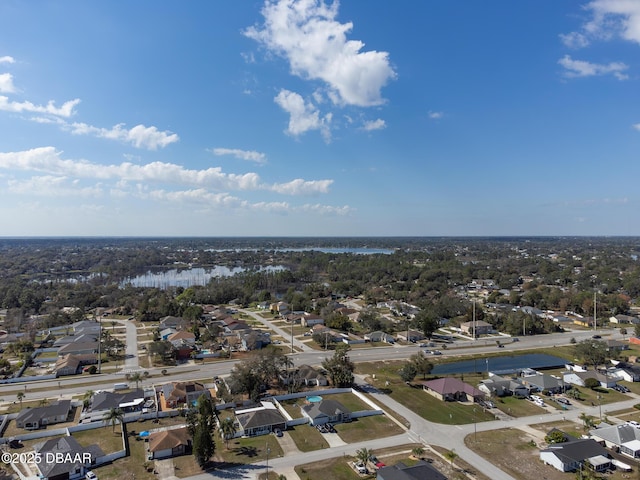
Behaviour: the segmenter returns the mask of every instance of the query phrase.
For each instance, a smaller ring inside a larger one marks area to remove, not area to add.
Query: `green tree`
[[[23,392],[18,392],[16,395],[16,396],[20,403],[20,407],[22,410],[22,403],[25,396],[25,393]]]
[[[592,390],[601,386],[599,381],[595,378],[586,378],[584,382],[584,386],[587,388],[592,389]]]
[[[554,430],[545,436],[545,441],[549,444],[553,444],[562,443],[567,441],[565,434],[562,431],[558,430]]]
[[[109,411],[104,414],[103,419],[105,421],[112,426],[112,430],[115,434],[115,425],[122,422],[124,418],[124,412],[120,408],[112,407]]]
[[[143,375],[139,372],[136,372],[132,374],[127,374],[127,379],[136,383],[136,390],[138,389],[139,385],[140,382],[144,379]]]
[[[91,400],[94,394],[94,390],[87,390],[84,394],[82,398],[83,403],[83,407],[85,410],[88,409],[91,403]]]
[[[190,417],[189,421],[190,429],[194,431],[193,438],[193,454],[201,467],[205,467],[211,457],[215,451],[215,444],[212,433],[214,412],[214,408],[210,398],[205,395],[201,395],[198,399],[196,405],[197,417]]]
[[[456,450],[449,450],[451,451],[447,451],[444,455],[446,459],[450,461],[451,467],[453,467],[453,464],[456,458],[458,458],[458,454],[454,451]]]
[[[373,451],[366,448],[362,448],[358,450],[357,449],[355,457],[358,461],[359,462],[366,466],[367,463],[373,454]]]
[[[220,427],[222,434],[222,436],[225,442],[225,446],[228,451],[229,448],[229,441],[234,437],[237,432],[237,428],[234,419],[230,417],[226,417],[225,419],[220,422]]]
[[[322,366],[328,373],[333,385],[337,387],[347,387],[352,385],[354,377],[355,365],[350,359],[348,353],[350,350],[350,346],[346,344],[339,344],[336,348],[332,357],[324,360],[323,359]]]
[[[636,323],[634,326],[634,336],[640,338],[640,323]]]
[[[420,459],[424,453],[426,451],[421,447],[419,446],[412,449],[412,455],[416,458]]]
[[[406,383],[412,382],[417,374],[417,368],[413,362],[407,362],[400,368],[398,372],[402,380]]]
[[[432,372],[434,366],[429,360],[429,359],[423,351],[420,351],[413,355],[409,358],[410,362],[415,365],[417,374],[423,375],[423,379],[426,379],[426,376]]]
[[[421,310],[415,317],[414,322],[427,338],[431,339],[433,335],[439,327],[439,321],[437,316],[434,312],[426,310]]]
[[[587,364],[595,366],[604,363],[609,354],[607,344],[603,341],[599,341],[591,339],[587,339],[574,345],[574,352],[575,356]]]

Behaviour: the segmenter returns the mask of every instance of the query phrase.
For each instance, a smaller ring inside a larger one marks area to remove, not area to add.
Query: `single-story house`
[[[318,315],[312,314],[304,314],[300,319],[301,325],[305,327],[311,327],[315,325],[324,325],[325,321],[324,318]]]
[[[59,400],[46,406],[22,409],[15,420],[17,427],[29,430],[33,430],[42,428],[52,424],[61,423],[66,421],[72,409],[70,400]]]
[[[468,321],[470,322],[465,322],[460,325],[461,332],[469,335],[473,335],[475,330],[475,334],[476,336],[488,334],[493,331],[493,326],[485,321]]]
[[[175,333],[179,331],[174,328],[164,328],[166,329],[162,329],[159,333],[161,340],[168,340],[169,337]]]
[[[270,335],[266,332],[259,331],[255,330],[251,330],[241,334],[240,337],[242,348],[244,350],[259,350],[271,344],[271,339]]]
[[[196,382],[174,382],[163,385],[161,388],[161,392],[168,408],[176,408],[180,405],[186,404],[189,405],[194,405],[198,398],[203,394],[210,397],[210,393],[208,389],[206,389],[202,383]]]
[[[593,439],[578,439],[574,441],[554,444],[540,452],[540,458],[545,464],[550,465],[562,472],[568,472],[577,470],[581,468],[593,470],[599,472],[605,471],[612,468],[611,460],[606,449]]]
[[[417,330],[411,330],[407,331],[399,331],[397,334],[397,338],[405,341],[414,343],[425,339],[425,335],[421,332]]]
[[[541,392],[546,391],[553,393],[561,393],[565,388],[566,381],[561,378],[557,378],[548,374],[537,372],[530,374],[523,374],[521,381],[523,385],[528,386],[533,390],[537,390]]]
[[[597,441],[603,443],[607,447],[632,458],[640,458],[640,429],[630,424],[623,424],[619,425],[613,425],[597,428],[589,432],[592,438]]]
[[[376,342],[382,342],[391,344],[395,344],[395,340],[393,336],[384,332],[380,331],[375,331],[364,335],[365,341]]]
[[[622,380],[630,382],[636,382],[640,381],[640,367],[630,363],[624,362],[620,362],[616,364],[616,368],[610,371],[610,375],[614,377],[619,380]]]
[[[489,395],[494,395],[499,397],[512,395],[518,397],[528,397],[531,392],[531,387],[523,384],[519,379],[508,378],[489,373],[489,378],[481,381],[478,386],[479,390]]]
[[[605,374],[592,370],[583,372],[571,371],[563,374],[564,382],[583,387],[585,386],[585,381],[589,378],[594,378],[599,381],[601,386],[605,388],[611,388],[616,385],[617,379],[612,375]]]
[[[261,402],[260,406],[238,410],[234,411],[240,428],[235,436],[255,436],[272,433],[275,429],[286,430],[286,419],[280,412],[275,405],[269,402]]]
[[[351,420],[351,412],[338,401],[328,399],[324,399],[319,402],[314,402],[301,407],[302,414],[309,419],[309,423],[312,425],[322,425],[328,423],[340,423]]]
[[[393,466],[387,466],[380,468],[377,472],[376,480],[447,480],[447,477],[437,470],[429,463],[422,460],[412,466],[408,466],[400,462]]]
[[[473,402],[484,399],[485,395],[482,391],[456,378],[448,377],[441,378],[422,382],[423,390],[428,393],[443,401],[463,401]]]
[[[58,358],[53,369],[57,377],[77,374],[83,366],[89,365],[97,363],[97,354],[68,354]]]
[[[169,335],[166,340],[176,347],[183,345],[195,345],[195,334],[189,331],[177,331]]]
[[[308,365],[301,365],[298,369],[298,374],[306,386],[324,386],[328,385],[327,377],[314,368]]]
[[[177,456],[191,453],[192,443],[191,437],[186,426],[178,428],[150,433],[149,438],[149,452],[152,459],[159,459]]]
[[[91,334],[97,337],[100,333],[101,327],[102,329],[100,322],[95,321],[91,320],[82,320],[72,324],[73,331],[75,335],[87,334]]]
[[[165,329],[170,328],[177,330],[188,330],[190,322],[185,319],[181,317],[170,316],[166,316],[160,319],[159,328],[160,332]]]
[[[61,357],[68,354],[97,354],[98,350],[98,341],[78,341],[64,345],[58,349],[58,356]]]
[[[628,350],[630,347],[628,343],[622,342],[618,340],[609,339],[605,341],[607,347],[610,351],[612,350],[619,351]]]
[[[98,393],[94,394],[91,400],[91,412],[101,412],[110,410],[112,408],[120,408],[124,413],[142,410],[145,399],[144,389],[137,389],[129,392],[116,392],[101,391]]]
[[[83,478],[92,465],[96,464],[97,460],[105,455],[98,445],[91,445],[87,447],[82,447],[73,436],[66,436],[53,438],[37,444],[33,446],[35,452],[40,453],[42,461],[35,463],[35,467],[39,470],[39,478],[42,480],[77,480]],[[60,454],[73,461],[65,462],[56,461],[56,455]]]
[[[623,314],[619,314],[610,317],[609,320],[610,323],[623,324],[635,324],[640,323],[640,321],[637,317]]]

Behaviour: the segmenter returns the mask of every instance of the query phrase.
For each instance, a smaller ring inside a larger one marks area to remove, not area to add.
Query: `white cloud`
[[[101,186],[81,187],[78,180],[71,180],[66,177],[61,177],[46,175],[44,176],[35,176],[26,180],[18,180],[12,179],[8,181],[8,188],[10,192],[20,194],[25,194],[33,196],[44,196],[52,198],[61,197],[75,197],[94,198],[102,194]]]
[[[429,111],[428,114],[429,118],[435,120],[443,118],[444,114],[443,112],[433,111]]]
[[[584,34],[577,32],[571,32],[568,34],[560,34],[559,36],[563,44],[568,47],[574,49],[582,48],[587,46],[591,43]]]
[[[255,151],[249,151],[237,149],[219,148],[215,148],[211,150],[214,155],[219,156],[230,155],[242,160],[250,161],[261,165],[267,163],[266,154]]]
[[[592,14],[590,19],[581,26],[581,31],[560,36],[564,44],[571,47],[584,47],[594,40],[608,40],[617,37],[640,44],[640,3],[636,0],[594,0],[585,5],[584,9]]]
[[[347,215],[353,212],[352,208],[348,206],[335,207],[335,206],[319,204],[305,204],[298,206],[292,205],[287,202],[250,202],[224,193],[216,194],[209,192],[204,189],[193,189],[195,190],[177,191],[171,192],[163,190],[155,190],[150,192],[138,193],[138,197],[169,202],[173,204],[177,203],[196,204],[204,205],[214,208],[237,209],[256,211],[267,213],[279,213],[283,214],[292,213],[311,213],[323,215],[337,215],[342,216]]]
[[[4,56],[0,57],[0,64],[4,63],[8,63],[11,64],[15,63],[15,59],[13,57],[9,56]]]
[[[124,124],[118,124],[109,129],[92,126],[85,123],[73,123],[64,125],[65,129],[70,130],[72,134],[81,135],[92,135],[101,138],[116,140],[131,144],[137,148],[142,148],[150,150],[156,150],[167,146],[172,143],[179,141],[179,136],[174,133],[166,131],[160,131],[154,126],[147,127],[141,124],[128,129],[124,128]]]
[[[636,130],[640,131],[640,123],[632,125],[632,129],[633,128]]]
[[[306,181],[302,179],[296,179],[286,183],[273,185],[271,188],[272,191],[282,194],[291,195],[303,195],[313,193],[326,193],[329,191],[329,187],[333,184],[333,180]]]
[[[305,102],[302,96],[294,92],[283,89],[274,99],[277,104],[290,115],[289,123],[286,132],[291,135],[296,136],[304,133],[310,130],[319,130],[322,134],[326,141],[330,141],[330,133],[329,126],[332,116],[328,114],[321,118],[320,113],[312,103]]]
[[[612,62],[608,64],[598,64],[585,61],[572,59],[569,55],[566,55],[557,62],[566,69],[564,75],[571,78],[576,77],[582,77],[597,76],[611,74],[619,80],[625,80],[629,78],[627,74],[623,73],[629,68],[626,64],[619,62]]]
[[[40,113],[48,114],[60,117],[69,117],[75,114],[74,107],[80,103],[80,99],[76,99],[65,102],[61,107],[56,107],[54,101],[49,101],[46,106],[33,104],[34,103],[28,101],[18,102],[9,101],[8,97],[4,96],[0,96],[0,110],[19,113],[23,112]]]
[[[10,73],[0,74],[0,93],[12,93],[17,92],[13,83],[13,77]]]
[[[360,106],[372,106],[384,103],[380,90],[397,75],[390,64],[387,52],[371,51],[362,51],[365,44],[357,40],[347,40],[346,34],[352,30],[353,23],[339,23],[336,19],[340,2],[336,1],[327,6],[322,0],[266,0],[262,11],[265,21],[262,27],[249,27],[244,34],[264,45],[269,51],[280,55],[287,59],[293,74],[305,79],[324,81],[331,90],[330,97],[337,103]]]
[[[377,119],[372,121],[368,121],[364,123],[363,130],[368,131],[380,130],[386,128],[386,122],[382,119]]]
[[[64,160],[61,153],[52,147],[41,147],[25,151],[0,153],[0,169],[9,170],[38,172],[54,176],[62,176],[72,178],[86,178],[104,181],[109,180],[120,182],[119,187],[124,188],[127,182],[144,182],[171,185],[186,185],[195,187],[212,189],[220,192],[229,191],[270,191],[290,195],[312,195],[327,192],[334,180],[324,180],[308,181],[297,179],[290,182],[270,184],[263,182],[258,174],[251,172],[243,174],[226,174],[218,166],[201,170],[191,170],[175,164],[160,162],[154,162],[142,165],[138,165],[128,162],[105,165],[94,163],[84,160]]]

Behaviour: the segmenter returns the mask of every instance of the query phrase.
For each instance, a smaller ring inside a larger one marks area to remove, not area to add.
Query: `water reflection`
[[[243,267],[235,267],[231,268],[224,266],[217,266],[210,268],[202,268],[174,269],[158,271],[153,272],[149,270],[147,273],[123,280],[122,285],[132,285],[133,287],[156,288],[162,289],[172,287],[180,287],[187,288],[191,286],[205,286],[212,278],[232,276],[249,270]],[[270,266],[257,269],[262,272],[268,271],[272,272],[285,270],[283,266]]]

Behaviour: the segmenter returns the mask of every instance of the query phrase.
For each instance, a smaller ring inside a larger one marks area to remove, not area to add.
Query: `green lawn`
[[[400,434],[404,432],[397,424],[383,414],[355,419],[351,423],[336,424],[335,428],[341,439],[347,443],[353,443],[366,440],[391,436]]]
[[[243,438],[235,438],[229,442],[229,449],[227,450],[223,441],[220,437],[218,432],[216,432],[216,453],[215,457],[216,461],[221,461],[229,463],[245,464],[263,461],[267,458],[267,449],[269,449],[269,458],[282,457],[283,453],[275,435],[264,435],[255,437]]]
[[[532,402],[524,399],[520,399],[513,397],[503,397],[498,399],[493,400],[497,408],[509,415],[515,417],[524,417],[546,413],[546,410],[536,405]]]
[[[323,398],[333,400],[341,403],[347,409],[352,412],[372,409],[367,405],[355,395],[351,393],[342,393],[338,394],[324,395]]]
[[[423,391],[421,386],[417,384],[422,378],[414,380],[412,385],[405,384],[399,377],[397,371],[404,362],[376,362],[367,364],[358,364],[358,373],[376,374],[375,380],[370,377],[369,381],[396,400],[428,421],[445,424],[466,424],[494,420],[493,416],[476,405],[453,402],[443,402]],[[475,386],[483,376],[476,374],[465,374],[463,381]]]
[[[299,425],[289,429],[287,431],[291,436],[299,450],[306,452],[330,447],[321,433],[314,427],[307,425]]]

